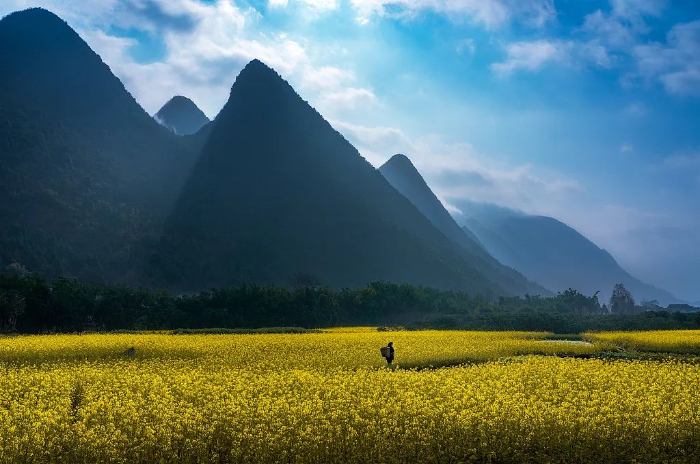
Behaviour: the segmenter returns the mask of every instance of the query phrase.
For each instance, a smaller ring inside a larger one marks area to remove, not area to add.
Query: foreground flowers
[[[698,462],[700,450],[700,366],[672,361],[611,361],[535,356],[513,357],[529,353],[588,354],[599,350],[597,346],[536,341],[536,334],[448,332],[353,332],[292,335],[192,336],[138,335],[47,336],[0,339],[0,462],[538,462]],[[438,369],[383,369],[378,347],[390,339],[396,344],[398,364],[419,367],[469,360],[490,362]],[[137,348],[134,360],[118,356],[129,345]]]

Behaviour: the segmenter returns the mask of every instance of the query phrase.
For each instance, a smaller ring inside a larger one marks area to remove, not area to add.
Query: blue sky
[[[102,57],[146,110],[153,113],[175,93],[190,97],[212,118],[225,102],[236,75],[249,59],[259,58],[276,69],[377,167],[397,151],[408,155],[448,206],[450,198],[464,197],[552,216],[569,224],[607,250],[632,274],[690,300],[700,300],[700,4],[695,0],[567,0],[211,0],[3,0],[0,15],[31,6],[43,6],[64,17]]]

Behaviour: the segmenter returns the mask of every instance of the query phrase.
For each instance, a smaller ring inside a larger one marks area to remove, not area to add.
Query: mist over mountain
[[[547,290],[540,286],[529,281],[516,271],[503,265],[493,258],[469,229],[460,227],[444,207],[411,162],[409,158],[401,154],[396,154],[378,169],[392,186],[412,202],[424,216],[430,220],[445,236],[465,250],[472,260],[479,263],[479,268],[489,279],[502,285],[518,294],[548,294]]]
[[[207,117],[197,106],[193,101],[186,97],[182,96],[173,96],[154,116],[155,120],[178,135],[190,135],[195,133],[210,121]]]
[[[0,267],[17,262],[36,272],[95,280],[126,280],[136,271],[131,260],[135,247],[146,236],[157,233],[159,220],[177,196],[196,156],[198,140],[194,138],[183,141],[155,122],[138,104],[100,58],[63,20],[43,9],[31,9],[7,15],[0,23],[0,137]]]
[[[459,253],[455,246],[376,170],[275,72],[255,59],[242,70],[231,90],[230,98],[213,123],[208,141],[169,221],[161,244],[151,263],[152,275],[165,285],[188,288],[244,282],[285,283],[297,272],[312,275],[323,283],[335,287],[363,285],[370,281],[385,280],[464,290],[471,293],[503,294],[508,292],[488,279]]]
[[[677,298],[668,292],[640,281],[624,270],[606,250],[600,248],[574,229],[553,218],[541,216],[533,216],[493,205],[462,200],[449,199],[463,214],[454,214],[456,221],[472,231],[492,254],[495,258],[554,291],[563,291],[569,288],[574,288],[585,294],[591,295],[599,290],[601,302],[607,301],[615,284],[623,283],[639,303],[642,299],[657,300],[663,304],[678,302]]]

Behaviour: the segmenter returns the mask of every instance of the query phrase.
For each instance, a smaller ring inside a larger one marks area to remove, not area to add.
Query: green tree
[[[622,283],[619,283],[614,286],[612,294],[610,298],[610,307],[612,313],[621,314],[634,314],[635,302],[631,294]]]

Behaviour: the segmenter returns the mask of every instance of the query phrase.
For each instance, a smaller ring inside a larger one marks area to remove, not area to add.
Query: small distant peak
[[[186,102],[194,104],[194,102],[190,99],[187,97],[180,95],[175,95],[168,101],[171,102],[178,102],[176,101]]]
[[[153,115],[154,119],[162,125],[179,135],[186,135],[193,134],[210,121],[208,118],[191,99],[181,95],[176,95],[169,100],[157,113]]]
[[[179,95],[175,95],[160,109],[172,107],[183,108],[198,108],[196,104],[192,100],[187,97]]]
[[[400,169],[404,170],[408,169],[412,171],[417,171],[415,167],[411,161],[406,155],[402,154],[397,154],[392,156],[389,160],[380,167],[380,170],[385,169]]]
[[[406,155],[402,154],[396,154],[390,158],[388,162],[397,163],[407,164],[414,165],[411,161]]]

